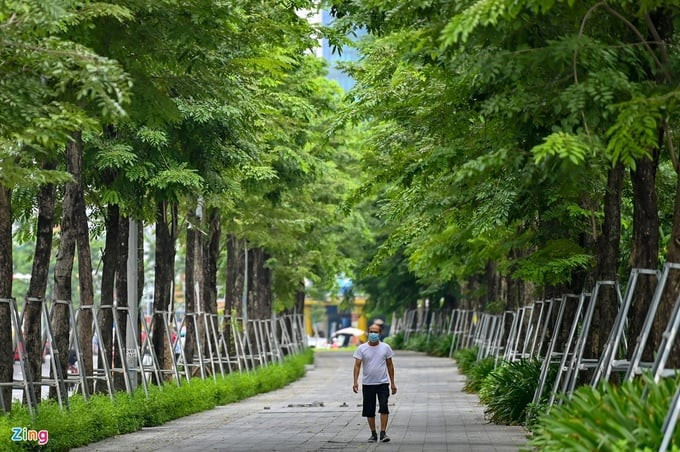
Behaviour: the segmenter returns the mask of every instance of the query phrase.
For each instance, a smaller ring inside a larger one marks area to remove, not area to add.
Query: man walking
[[[368,342],[359,346],[353,356],[355,360],[353,376],[354,376],[353,392],[358,393],[358,377],[363,364],[362,388],[363,402],[362,416],[367,418],[368,424],[371,431],[369,442],[379,441],[376,429],[375,413],[377,396],[380,416],[380,442],[387,442],[391,440],[386,433],[389,413],[388,402],[391,387],[391,393],[396,395],[397,389],[394,377],[394,368],[392,360],[393,352],[390,346],[380,341],[380,335],[382,330],[380,325],[374,324],[369,327]]]

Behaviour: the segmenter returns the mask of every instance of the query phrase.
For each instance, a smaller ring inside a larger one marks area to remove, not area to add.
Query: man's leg
[[[376,430],[376,426],[375,417],[367,417],[368,424],[371,431],[371,432],[375,432]],[[382,420],[382,414],[381,416],[381,422]]]
[[[380,414],[380,419],[381,425],[380,423],[381,428],[381,432],[385,432],[387,427],[389,414],[383,413]]]
[[[378,439],[375,426],[376,392],[376,386],[370,385],[362,385],[363,403],[362,415],[367,418],[368,425],[371,431],[371,435],[369,439],[370,442],[376,442]]]
[[[389,384],[385,384],[380,387],[377,394],[379,405],[380,421],[381,419],[380,440],[382,442],[389,442],[390,440],[386,433],[389,415],[388,401],[389,397]]]

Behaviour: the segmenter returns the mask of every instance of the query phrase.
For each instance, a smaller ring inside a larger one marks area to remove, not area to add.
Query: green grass
[[[32,420],[26,407],[16,404],[9,415],[0,417],[0,450],[67,450],[120,434],[133,432],[145,427],[160,425],[168,421],[230,403],[258,394],[282,387],[304,376],[306,364],[313,362],[313,352],[309,349],[302,354],[286,358],[282,365],[276,364],[261,368],[249,374],[231,374],[214,380],[210,379],[202,380],[195,378],[179,387],[174,384],[167,384],[163,387],[151,386],[148,399],[141,387],[132,395],[123,392],[116,394],[113,403],[107,395],[95,395],[85,401],[79,396],[73,396],[70,400],[70,411],[61,410],[55,401],[45,401],[40,404],[38,415]],[[11,440],[13,427],[24,427],[38,431],[46,429],[49,433],[49,442],[40,449],[36,442],[15,442]]]
[[[355,351],[358,347],[359,346],[353,345],[351,346],[346,347],[330,348],[315,348],[313,349],[315,353],[319,353],[338,352],[346,352],[351,351],[351,352]]]
[[[618,385],[605,382],[594,388],[590,386],[583,386],[577,389],[571,398],[562,405],[554,406],[549,412],[542,415],[532,427],[533,435],[530,445],[538,450],[554,451],[569,450],[579,450],[588,451],[595,450],[608,451],[657,450],[662,440],[662,426],[674,392],[680,381],[680,377],[664,379],[658,385],[649,374],[635,380]],[[680,429],[676,428],[673,435],[673,450],[677,450],[680,443]],[[642,397],[646,389],[646,397]]]

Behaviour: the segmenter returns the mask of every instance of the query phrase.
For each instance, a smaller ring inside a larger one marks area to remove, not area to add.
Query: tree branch
[[[666,119],[662,119],[662,124],[666,141],[666,143],[672,163],[676,173],[680,175],[680,166],[677,155],[675,151],[673,142],[670,134],[670,130]]]

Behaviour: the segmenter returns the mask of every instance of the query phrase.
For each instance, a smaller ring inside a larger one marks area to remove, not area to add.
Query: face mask
[[[371,342],[378,342],[380,338],[380,337],[379,333],[376,333],[372,332],[368,334],[368,340]]]

